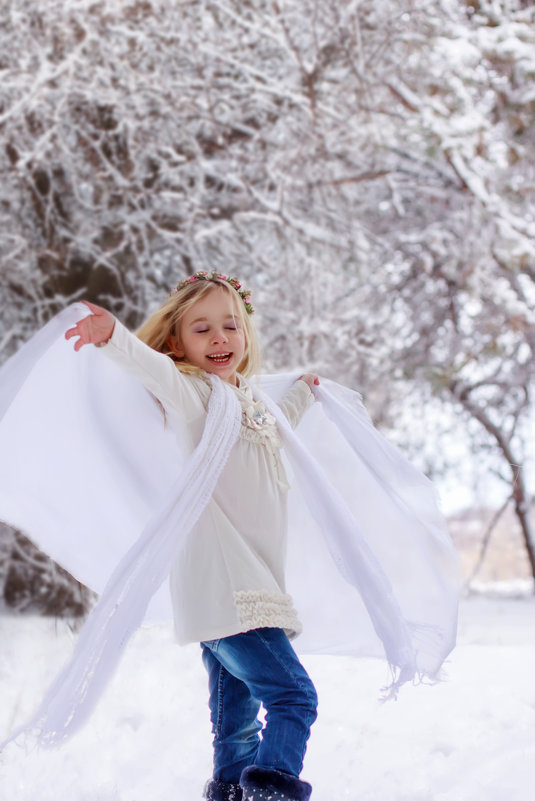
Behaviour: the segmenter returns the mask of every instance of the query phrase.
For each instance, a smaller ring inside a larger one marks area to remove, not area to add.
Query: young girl
[[[108,311],[88,303],[91,313],[66,332],[66,338],[77,337],[75,351],[90,343],[102,348],[108,357],[138,379],[154,395],[169,418],[178,413],[186,421],[194,443],[200,437],[212,388],[206,374],[213,374],[231,386],[243,410],[239,435],[211,498],[189,538],[187,547],[171,571],[171,589],[177,638],[182,643],[201,641],[203,663],[208,671],[214,754],[213,778],[206,785],[204,797],[210,801],[240,801],[242,794],[252,801],[260,799],[307,801],[312,786],[299,779],[310,729],[316,717],[317,696],[313,685],[289,642],[302,629],[290,596],[286,594],[284,570],[287,529],[286,497],[288,485],[280,454],[281,442],[274,417],[256,400],[244,378],[258,371],[258,345],[251,317],[253,310],[248,296],[236,280],[219,274],[200,272],[180,284],[165,303],[133,337]],[[304,374],[279,404],[293,427],[314,400],[311,387],[320,383],[316,375]],[[263,733],[258,717],[261,702],[267,712]]]
[[[310,728],[316,716],[316,692],[289,642],[303,630],[297,642],[300,652],[384,656],[392,669],[391,694],[408,681],[435,679],[455,642],[459,585],[458,560],[430,483],[375,430],[356,392],[312,374],[269,376],[247,383],[259,366],[250,297],[236,279],[202,271],[183,282],[134,337],[104,309],[90,305],[85,317],[79,305],[67,308],[48,323],[0,371],[0,518],[28,533],[42,549],[101,596],[76,641],[73,656],[52,685],[35,716],[14,734],[38,732],[38,744],[57,745],[77,730],[90,715],[130,636],[160,599],[158,594],[169,574],[176,634],[180,642],[200,641],[209,678],[210,710],[214,735],[214,772],[204,791],[208,801],[308,800],[312,787],[299,778]],[[281,442],[292,473],[290,488],[281,457]],[[263,732],[257,718],[261,702],[267,713]],[[74,351],[94,343],[77,356],[64,338],[76,337]]]

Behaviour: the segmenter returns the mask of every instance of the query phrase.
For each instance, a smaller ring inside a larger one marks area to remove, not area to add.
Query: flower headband
[[[251,292],[242,288],[241,284],[237,278],[214,272],[199,271],[180,282],[173,291],[178,291],[190,284],[203,280],[208,281],[216,279],[220,281],[224,281],[233,287],[243,300],[247,314],[254,314],[254,309],[251,303]]]

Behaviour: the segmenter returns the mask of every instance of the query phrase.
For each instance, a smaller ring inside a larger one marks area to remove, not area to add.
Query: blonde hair
[[[226,291],[233,299],[237,317],[244,331],[245,347],[243,358],[237,368],[237,372],[249,378],[260,370],[260,350],[255,326],[246,310],[244,303],[235,289],[228,282],[215,278],[192,282],[173,292],[160,308],[149,317],[136,333],[138,338],[157,351],[169,356],[174,360],[182,373],[202,373],[201,369],[176,356],[170,349],[167,343],[169,337],[175,335],[180,339],[180,327],[185,314],[195,303],[211,291],[220,290]]]

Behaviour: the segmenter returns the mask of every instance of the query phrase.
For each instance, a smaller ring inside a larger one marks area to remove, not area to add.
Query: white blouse
[[[250,386],[239,376],[239,386],[234,388],[243,411],[239,438],[221,475],[213,496],[190,535],[187,546],[171,570],[170,583],[177,639],[181,643],[211,640],[262,627],[281,627],[293,638],[302,630],[290,596],[286,594],[284,571],[287,531],[286,496],[288,485],[280,453],[281,443],[275,420],[260,401],[254,401]],[[129,373],[138,378],[163,406],[171,424],[175,414],[187,425],[192,449],[201,437],[211,389],[206,376],[181,373],[172,359],[150,348],[117,321],[112,336],[102,351]],[[294,428],[315,399],[305,381],[297,381],[279,405]]]

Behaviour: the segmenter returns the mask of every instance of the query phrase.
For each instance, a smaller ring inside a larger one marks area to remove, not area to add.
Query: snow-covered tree
[[[396,232],[397,242],[391,241],[398,258],[389,285],[401,309],[402,333],[398,340],[399,366],[412,389],[415,381],[463,411],[472,423],[474,450],[494,449],[503,466],[500,471],[507,484],[535,576],[535,537],[530,524],[530,500],[524,471],[534,438],[530,432],[535,374],[535,223],[534,161],[535,53],[534,7],[523,8],[524,4],[482,4],[470,9],[468,25],[459,15],[435,35],[426,77],[415,75],[411,84],[398,87],[406,108],[406,129],[418,132],[417,146],[407,145],[407,159],[421,159],[427,141],[426,161],[435,167],[437,178],[433,191],[420,194],[440,211],[421,210],[421,230],[416,236],[413,228]],[[408,216],[412,212],[398,185],[398,202]]]
[[[301,364],[363,389],[375,418],[386,425],[405,420],[398,405],[417,391],[479,420],[489,437],[474,440],[483,447],[498,441],[482,415],[512,444],[515,462],[522,463],[524,417],[531,400],[533,341],[533,6],[524,2],[395,0],[175,0],[17,0],[0,8],[0,359],[5,358],[41,324],[72,300],[86,298],[105,305],[133,328],[182,276],[203,266],[236,274],[253,289],[269,370]],[[398,438],[410,443],[413,427],[406,423]]]

